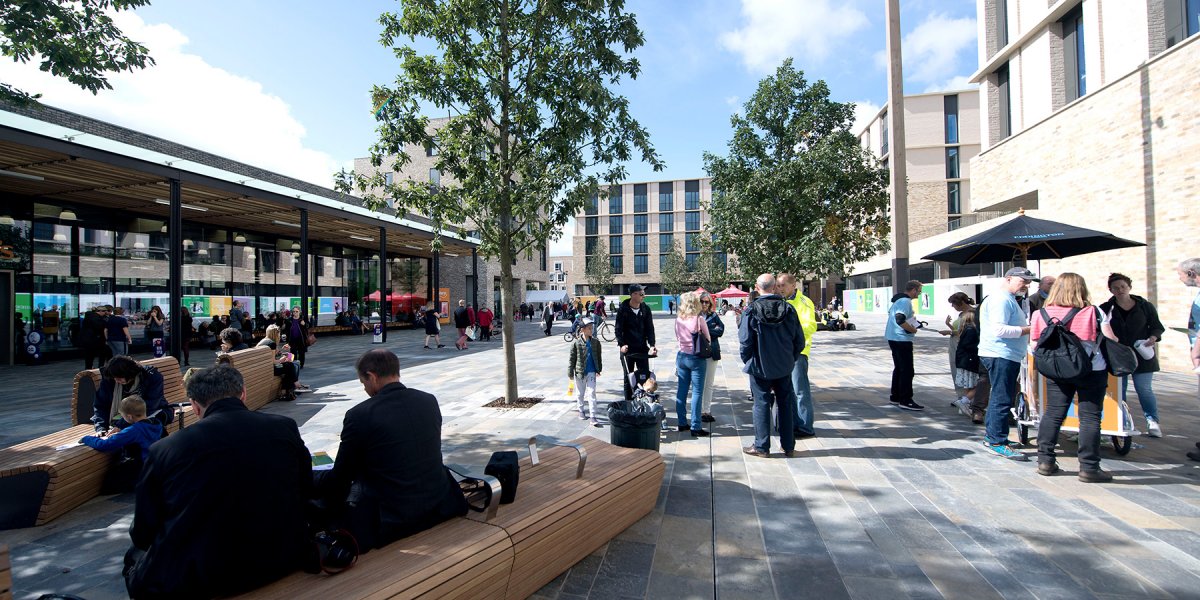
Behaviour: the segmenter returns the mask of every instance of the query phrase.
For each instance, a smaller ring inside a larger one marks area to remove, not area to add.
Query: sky
[[[331,188],[332,173],[367,155],[376,136],[369,91],[373,85],[394,81],[399,66],[390,49],[380,44],[379,14],[399,9],[396,1],[372,0],[332,3],[314,0],[232,1],[155,0],[151,5],[117,15],[116,22],[128,36],[146,45],[157,64],[149,69],[110,76],[114,88],[95,96],[37,70],[36,66],[0,59],[0,79],[29,92],[41,92],[46,103]],[[618,87],[667,166],[658,174],[643,163],[628,164],[629,182],[703,178],[703,152],[725,154],[730,132],[729,118],[751,96],[757,84],[790,56],[810,81],[826,80],[834,100],[855,103],[862,124],[874,116],[887,99],[884,0],[627,0],[626,9],[635,14],[647,42],[633,53],[641,63],[642,74]],[[900,0],[905,94],[967,88],[966,78],[977,68],[976,0]],[[551,246],[551,255],[570,254],[571,223]],[[434,50],[426,41],[417,49]]]

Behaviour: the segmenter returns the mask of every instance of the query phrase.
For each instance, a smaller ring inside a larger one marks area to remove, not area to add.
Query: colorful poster
[[[240,307],[254,318],[255,314],[253,309],[254,305],[254,298],[249,296],[234,296],[231,300],[238,302]]]
[[[15,307],[15,312],[20,313],[26,321],[30,320],[32,317],[32,295],[28,293],[18,293],[14,295]]]
[[[914,307],[917,314],[922,315],[931,316],[935,314],[934,306],[935,294],[934,286],[931,284],[924,284],[921,292],[918,297],[914,302]]]
[[[438,300],[439,312],[442,317],[438,320],[443,324],[447,324],[450,322],[449,315],[449,311],[450,289],[443,287],[438,289]]]
[[[653,295],[653,296],[644,296],[644,302],[653,312],[659,312],[668,311],[669,307],[667,303],[669,296]],[[628,298],[628,296],[623,296],[618,300],[618,304]],[[616,315],[610,315],[609,314],[610,318]]]
[[[346,304],[346,299],[341,297],[318,297],[318,314],[325,315],[335,315],[343,310]]]
[[[865,312],[873,312],[875,305],[874,289],[864,289],[863,306],[862,310]]]

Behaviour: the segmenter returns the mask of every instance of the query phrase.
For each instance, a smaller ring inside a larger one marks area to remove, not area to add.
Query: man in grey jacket
[[[794,429],[790,426],[796,406],[796,397],[791,378],[792,370],[804,347],[805,341],[794,308],[775,291],[776,281],[772,274],[762,274],[755,280],[759,296],[744,312],[739,329],[740,354],[744,364],[743,371],[749,375],[751,391],[754,399],[753,418],[755,429],[754,445],[744,448],[744,454],[760,457],[769,457],[772,405],[778,405],[780,443],[786,457],[793,457],[795,444]]]

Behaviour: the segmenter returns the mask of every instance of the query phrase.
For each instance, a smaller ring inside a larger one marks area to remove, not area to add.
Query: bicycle
[[[596,334],[602,341],[609,342],[615,341],[615,331],[612,324],[604,320],[598,329],[596,329]],[[568,331],[563,334],[564,341],[569,343],[574,341],[577,336],[577,326],[574,331]]]

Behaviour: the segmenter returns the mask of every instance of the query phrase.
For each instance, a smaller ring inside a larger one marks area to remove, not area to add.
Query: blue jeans
[[[791,381],[796,398],[796,407],[794,431],[795,435],[804,435],[808,436],[814,434],[814,410],[810,382],[808,374],[808,356],[802,354],[796,361],[791,377]]]
[[[1157,400],[1152,388],[1153,372],[1145,372],[1143,373],[1133,373],[1132,377],[1134,385],[1141,407],[1146,418],[1158,421]],[[1126,401],[1127,390],[1127,386],[1130,376],[1119,377],[1120,381],[1120,396],[1122,401]]]
[[[796,402],[791,377],[787,376],[775,379],[765,379],[749,375],[751,391],[754,399],[753,414],[755,433],[754,448],[764,452],[770,452],[771,415],[772,405],[778,405],[779,423],[784,425],[779,427],[780,445],[785,452],[792,452],[795,447],[794,429],[785,425],[790,422],[795,423],[794,413]]]
[[[991,386],[991,394],[985,418],[986,441],[993,446],[1007,443],[1010,431],[1009,418],[1017,391],[1017,384],[1022,364],[1007,359],[991,357],[980,357],[981,363],[987,371]]]
[[[692,400],[692,407],[690,425],[692,431],[702,430],[701,409],[704,379],[708,361],[692,354],[678,352],[676,363],[678,381],[676,395],[676,405],[678,424],[687,424],[687,397],[690,389]]]

